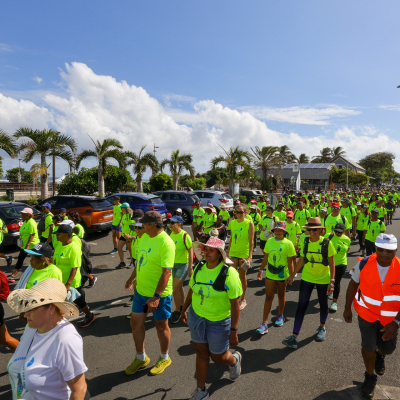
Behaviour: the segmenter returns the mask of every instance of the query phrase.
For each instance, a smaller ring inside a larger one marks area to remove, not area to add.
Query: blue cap
[[[44,207],[46,207],[50,209],[53,207],[48,203],[46,203],[42,205],[42,209]]]
[[[65,212],[66,213],[67,212],[66,208],[61,208],[60,211],[60,213]]]
[[[178,222],[178,223],[182,224],[184,223],[184,219],[180,216],[174,215],[176,216],[171,217],[169,220],[174,222]]]

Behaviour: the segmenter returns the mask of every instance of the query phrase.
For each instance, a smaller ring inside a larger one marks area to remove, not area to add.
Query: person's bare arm
[[[294,272],[296,264],[296,256],[292,256],[294,257],[288,257],[288,266],[290,276],[293,272]]]
[[[328,295],[330,295],[334,290],[335,269],[335,265],[334,256],[330,256],[332,257],[329,257],[330,278],[330,284],[328,285],[327,294]]]
[[[54,225],[52,224],[50,225],[49,226],[49,235],[47,239],[46,243],[50,244],[52,241],[52,236]]]
[[[249,265],[251,261],[251,256],[253,251],[254,243],[253,238],[254,240],[254,227],[253,222],[251,222],[249,228],[249,255],[246,261]]]
[[[182,309],[181,316],[182,322],[186,324],[187,322],[187,310],[190,305],[191,305],[192,301],[192,296],[193,292],[192,288],[189,287],[189,288],[184,304]]]
[[[29,249],[29,247],[33,240],[35,236],[35,234],[31,234],[29,237],[27,244],[25,248],[25,249]]]
[[[365,239],[367,232],[367,230],[364,230],[363,237],[363,245],[365,245]]]
[[[66,286],[68,292],[69,290],[71,285],[77,272],[77,268],[72,268],[71,271],[70,275],[67,281],[65,286]]]
[[[258,272],[257,278],[258,280],[262,280],[262,272],[265,268],[268,262],[269,253],[264,253],[264,255],[260,268]]]
[[[300,256],[294,269],[294,270],[290,276],[286,279],[286,283],[288,284],[292,284],[294,280],[294,278],[296,274],[303,266],[305,261],[303,256]]]
[[[168,283],[170,277],[172,273],[172,269],[162,268],[162,273],[156,288],[155,293],[157,293],[161,295],[164,291]],[[148,312],[150,313],[156,310],[158,306],[160,299],[159,299],[154,296],[145,303],[148,304]]]
[[[81,374],[68,381],[67,382],[68,385],[71,391],[71,396],[70,394],[69,400],[84,400],[87,390],[87,386],[85,378],[85,374]]]
[[[343,315],[345,322],[350,323],[352,322],[352,303],[357,293],[359,286],[358,282],[357,284],[353,279],[350,279],[346,294],[346,301],[345,308],[343,314]]]
[[[231,307],[231,328],[238,329],[239,317],[240,312],[239,309],[239,301],[240,297],[239,297],[235,299],[230,299]],[[239,343],[238,335],[238,331],[233,331],[231,330],[229,339],[230,347],[231,348],[235,348]]]

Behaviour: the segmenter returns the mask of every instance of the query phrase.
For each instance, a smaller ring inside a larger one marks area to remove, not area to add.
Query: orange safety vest
[[[383,285],[382,286],[377,265],[377,257],[375,252],[368,259],[360,274],[360,280],[359,289],[353,301],[354,308],[360,317],[371,323],[379,319],[381,324],[385,326],[394,320],[400,309],[400,259],[396,256],[390,265]]]

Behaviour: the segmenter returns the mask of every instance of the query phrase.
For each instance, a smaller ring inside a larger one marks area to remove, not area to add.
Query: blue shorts
[[[121,225],[118,229],[118,225],[112,225],[112,231],[115,231],[113,230],[120,232],[122,232],[122,228]]]
[[[167,296],[165,297],[161,297],[159,304],[159,308],[153,312],[154,319],[158,321],[162,321],[170,318],[172,311],[172,296]],[[143,305],[152,297],[141,296],[137,290],[133,298],[132,311],[134,313],[139,313],[137,314],[143,313]]]
[[[184,280],[187,278],[188,274],[188,263],[175,263],[172,269],[172,274],[173,278],[176,278]]]
[[[229,340],[231,324],[231,316],[221,321],[210,321],[197,315],[190,305],[188,312],[187,322],[191,333],[191,340],[196,343],[208,343],[209,351],[214,354],[224,354],[229,348]]]

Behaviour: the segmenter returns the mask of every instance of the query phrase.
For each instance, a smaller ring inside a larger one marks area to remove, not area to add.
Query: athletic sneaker
[[[375,368],[375,370],[376,374],[382,376],[383,376],[385,372],[385,356],[380,355],[377,351],[376,353]]]
[[[297,349],[298,347],[298,342],[297,338],[293,335],[291,335],[283,340],[282,343],[288,347],[293,349]]]
[[[89,326],[96,320],[96,316],[92,313],[90,317],[85,317],[84,321],[83,322],[80,326],[82,328],[88,327]]]
[[[126,266],[125,262],[120,262],[116,268],[114,269],[121,269],[126,267]]]
[[[234,381],[240,376],[241,372],[241,364],[242,356],[240,352],[236,351],[234,351],[232,355],[237,361],[236,365],[232,366],[229,366],[230,375],[230,379]]]
[[[282,326],[285,321],[285,317],[282,315],[278,315],[278,317],[276,321],[275,322],[275,326]]]
[[[181,312],[179,311],[174,311],[171,316],[170,318],[170,322],[173,324],[178,324],[176,323],[180,322],[181,316]]]
[[[206,387],[205,388],[203,392],[198,386],[192,394],[189,400],[204,400],[209,398],[209,394]]]
[[[146,355],[146,359],[143,361],[141,361],[137,358],[134,359],[130,366],[129,366],[125,369],[125,373],[128,375],[131,375],[137,372],[138,370],[143,368],[147,366],[150,362],[150,358]]]
[[[244,300],[240,302],[239,305],[239,310],[243,310],[247,305],[247,301],[245,300]]]
[[[118,250],[114,248],[112,251],[111,250],[109,254],[112,254],[117,253]]]
[[[85,287],[88,288],[93,288],[96,283],[98,278],[97,277],[93,277],[93,279],[90,279],[89,277],[89,284]]]
[[[170,357],[166,360],[160,356],[158,360],[154,366],[150,371],[150,374],[153,375],[157,375],[162,373],[172,362]]]
[[[332,301],[330,308],[331,311],[337,311],[338,308],[337,303],[333,302]]]
[[[333,300],[333,293],[331,293],[328,297],[329,300]]]
[[[255,330],[257,331],[256,332],[262,335],[266,334],[267,332],[268,334],[268,324],[264,322],[263,322],[259,328]]]
[[[133,300],[134,296],[132,296],[124,305],[124,307],[131,307],[133,303]]]
[[[326,331],[325,327],[323,327],[319,326],[317,330],[318,332],[316,337],[316,341],[317,341],[321,342],[325,340],[326,336]]]
[[[10,276],[8,277],[8,281],[9,283],[13,283],[17,280],[16,279]]]
[[[127,315],[127,319],[131,319],[131,313]]]
[[[13,257],[11,256],[7,256],[6,261],[8,267],[12,265],[12,263]]]
[[[367,399],[372,399],[374,395],[374,391],[377,383],[377,375],[375,374],[369,375],[366,371],[365,373],[365,379],[360,389],[360,391],[363,397]]]

